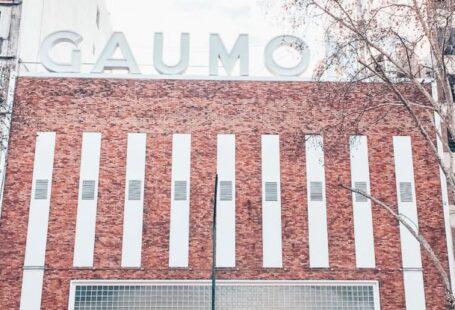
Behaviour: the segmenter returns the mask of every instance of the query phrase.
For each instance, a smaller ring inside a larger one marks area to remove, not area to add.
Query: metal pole
[[[217,204],[217,200],[218,178],[218,174],[216,174],[215,181],[214,193],[213,208],[214,206],[213,212],[212,235],[213,240],[212,241],[212,250],[213,248],[212,255],[212,285],[211,290],[212,288],[211,297],[211,309],[214,310],[216,309],[216,254],[216,224]]]

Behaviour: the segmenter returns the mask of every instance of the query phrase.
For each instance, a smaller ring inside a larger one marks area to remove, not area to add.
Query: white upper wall
[[[112,31],[111,19],[106,5],[105,0],[27,0],[23,4],[22,20],[20,38],[20,56],[21,60],[30,69],[34,66],[29,63],[34,63],[39,62],[38,57],[38,51],[41,43],[46,36],[53,32],[61,30],[68,30],[76,32],[81,35],[84,39],[79,46],[82,52],[83,63],[93,63],[96,55],[100,53]],[[69,56],[69,46],[63,44],[55,48],[52,55],[54,59],[62,62],[66,61]]]

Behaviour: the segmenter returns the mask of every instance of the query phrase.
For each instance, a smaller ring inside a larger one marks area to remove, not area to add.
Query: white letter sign
[[[128,69],[129,73],[136,74],[140,74],[140,71],[138,67],[135,59],[132,53],[128,43],[123,33],[119,32],[114,32],[105,47],[92,70],[92,73],[102,73],[106,69]],[[123,59],[117,58],[112,58],[117,48],[119,48],[124,58]]]
[[[81,68],[81,51],[78,49],[73,50],[71,56],[71,63],[59,63],[50,59],[49,54],[50,50],[57,45],[61,43],[68,43],[73,44],[76,46],[81,42],[83,38],[78,34],[74,32],[70,31],[58,31],[60,32],[55,32],[47,36],[44,40],[41,46],[39,54],[39,58],[41,63],[45,68],[51,72],[74,73],[80,72]]]
[[[308,47],[304,41],[297,37],[289,35],[281,35],[283,36],[278,36],[271,40],[266,47],[264,53],[265,65],[270,72],[275,75],[282,76],[297,76],[303,73],[307,68],[309,64],[310,55]],[[276,63],[274,59],[273,54],[275,50],[282,46],[286,46],[295,48],[300,54],[301,58],[299,62],[296,66],[287,68],[281,66]]]
[[[161,74],[176,75],[183,74],[188,67],[189,63],[189,33],[181,33],[180,54],[180,61],[176,65],[172,66],[166,65],[163,61],[163,33],[155,33],[154,42],[154,66],[157,71]]]
[[[248,35],[244,34],[239,35],[230,53],[228,52],[219,35],[220,34],[210,34],[210,58],[209,67],[210,75],[218,75],[218,60],[219,58],[224,67],[227,74],[231,75],[233,69],[238,58],[240,62],[240,76],[249,76],[249,60]]]

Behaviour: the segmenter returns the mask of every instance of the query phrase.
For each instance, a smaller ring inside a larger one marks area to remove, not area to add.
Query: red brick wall
[[[435,160],[406,112],[398,106],[389,104],[393,99],[380,84],[351,85],[339,83],[206,81],[70,79],[54,78],[19,78],[14,114],[2,216],[0,220],[0,304],[2,309],[18,309],[27,229],[36,131],[56,131],[57,135],[43,294],[43,309],[65,309],[68,302],[69,280],[97,278],[144,279],[206,279],[210,277],[211,259],[211,198],[216,164],[216,134],[221,133],[236,133],[236,242],[236,268],[219,271],[220,279],[366,279],[380,281],[381,309],[404,309],[404,298],[398,225],[382,210],[375,205],[373,209],[374,234],[377,269],[357,270],[355,265],[351,194],[338,186],[339,182],[350,184],[348,134],[368,134],[372,194],[395,205],[396,197],[392,140],[392,135],[410,135],[412,139],[420,230],[433,246],[442,260],[446,262],[446,244],[440,194],[439,173]],[[125,270],[120,267],[121,252],[127,132],[143,132],[148,133],[145,193],[142,268]],[[100,131],[102,136],[99,195],[97,217],[94,268],[72,269],[79,177],[81,139],[83,131]],[[309,269],[304,134],[323,132],[326,145],[327,212],[328,220],[330,269]],[[263,269],[262,264],[260,134],[280,134],[281,155],[283,251],[284,269]],[[192,133],[191,199],[189,269],[168,269],[172,133]],[[444,293],[441,282],[427,256],[423,254],[427,309],[444,309]],[[416,100],[422,100],[410,88],[406,93]],[[365,114],[353,113],[367,107]]]

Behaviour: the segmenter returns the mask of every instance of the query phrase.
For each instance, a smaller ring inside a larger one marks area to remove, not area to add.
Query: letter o
[[[310,59],[310,53],[308,45],[301,39],[295,36],[287,35],[281,35],[272,39],[267,45],[264,52],[264,59],[266,68],[273,74],[279,76],[299,76],[308,68]],[[299,52],[301,58],[298,64],[292,67],[284,67],[277,64],[273,56],[275,50],[282,46],[286,46],[294,48]]]

